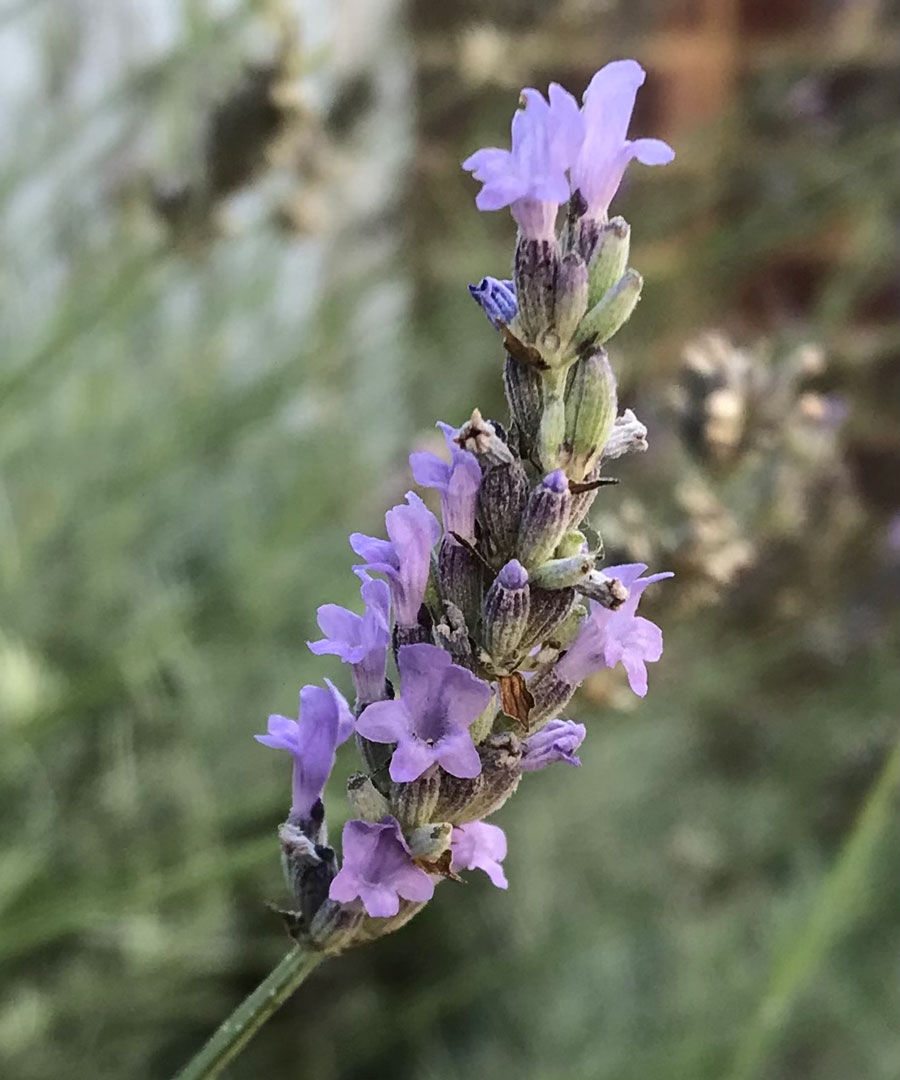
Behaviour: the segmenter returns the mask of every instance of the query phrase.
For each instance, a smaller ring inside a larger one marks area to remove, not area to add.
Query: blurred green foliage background
[[[896,774],[898,522],[897,72],[900,19],[895,6],[870,0],[485,1],[438,5],[426,0],[158,0],[7,0],[0,9],[0,735],[0,1074],[14,1079],[168,1077],[282,954],[288,942],[264,901],[283,899],[275,831],[288,803],[286,763],[252,743],[269,712],[292,713],[300,683],[347,673],[307,653],[318,603],[355,601],[348,531],[379,532],[381,515],[410,485],[405,453],[430,441],[435,418],[461,422],[473,406],[503,417],[499,347],[465,284],[508,268],[513,235],[507,215],[479,215],[459,160],[481,144],[504,143],[518,88],[557,79],[578,93],[597,66],[628,54],[649,69],[633,130],[670,139],[679,156],[668,170],[634,170],[616,206],[631,221],[646,298],[615,349],[621,396],[651,427],[649,454],[616,470],[624,482],[594,508],[612,559],[643,556],[680,574],[656,599],[668,646],[645,702],[628,701],[616,679],[590,686],[573,713],[590,725],[581,771],[535,775],[497,818],[510,835],[508,895],[480,878],[449,887],[404,932],[323,966],[231,1069],[233,1077],[447,1078],[513,1071],[521,1078],[887,1080],[898,1059]],[[725,375],[751,366],[757,389],[726,382],[742,433],[711,432],[708,392],[694,378],[711,350]],[[329,792],[334,830],[340,825],[349,752]]]

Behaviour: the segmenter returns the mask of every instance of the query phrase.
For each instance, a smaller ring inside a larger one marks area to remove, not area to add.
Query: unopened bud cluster
[[[559,716],[583,680],[593,672],[622,665],[636,694],[646,694],[646,665],[662,655],[662,633],[636,611],[643,589],[666,574],[643,577],[644,564],[601,568],[595,533],[584,522],[606,478],[604,462],[646,448],[646,430],[629,409],[619,415],[615,377],[604,346],[630,316],[641,294],[641,275],[628,268],[630,229],[621,218],[608,219],[607,208],[629,159],[663,165],[672,152],[657,140],[624,138],[642,71],[634,61],[619,61],[595,74],[581,108],[563,88],[551,84],[548,101],[530,89],[513,126],[513,150],[481,150],[464,164],[484,184],[476,202],[485,211],[509,205],[519,227],[511,279],[486,278],[469,289],[501,337],[506,356],[503,378],[511,419],[504,425],[475,411],[459,428],[441,423],[447,454],[414,453],[409,460],[415,482],[440,494],[441,522],[414,491],[385,515],[387,539],[352,534],[364,611],[362,615],[330,603],[318,610],[322,639],[309,644],[316,654],[335,654],[352,669],[357,698],[352,709],[335,686],[302,688],[300,720],[271,716],[265,744],[290,751],[294,760],[293,808],[280,833],[286,876],[296,901],[285,917],[293,935],[311,947],[333,952],[387,933],[406,922],[431,897],[436,883],[476,867],[505,889],[503,831],[485,820],[508,801],[524,775],[557,761],[575,765],[585,728]],[[343,829],[341,862],[328,843],[322,793],[339,744],[353,737],[364,767],[347,782],[352,818]],[[597,125],[611,128],[598,140]]]

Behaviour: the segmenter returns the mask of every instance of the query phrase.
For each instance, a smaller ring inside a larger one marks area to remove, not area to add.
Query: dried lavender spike
[[[303,919],[308,926],[319,908],[328,896],[331,882],[336,873],[335,852],[330,847],[314,843],[306,837],[299,827],[286,822],[280,827],[279,832],[285,876],[296,900]]]

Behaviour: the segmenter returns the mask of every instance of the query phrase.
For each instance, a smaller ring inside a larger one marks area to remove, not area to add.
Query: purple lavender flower
[[[550,720],[543,728],[524,741],[524,752],[520,764],[522,771],[537,771],[554,762],[561,761],[574,766],[580,766],[582,761],[574,754],[586,736],[586,729],[584,725],[561,719]]]
[[[557,84],[551,82],[548,93],[549,103],[538,90],[527,88],[521,92],[526,106],[514,113],[511,135],[512,149],[487,148],[477,151],[463,162],[463,167],[484,185],[475,200],[479,210],[490,211],[509,206],[524,239],[547,240],[553,239],[556,214],[559,205],[569,198],[569,187],[566,171],[574,160],[584,136],[583,120],[574,97]]]
[[[255,735],[256,741],[273,748],[286,750],[294,756],[291,816],[307,818],[316,802],[320,799],[326,782],[334,766],[336,747],[349,738],[353,731],[353,715],[345,699],[327,678],[327,689],[312,684],[301,688],[299,722],[280,715],[273,715],[268,718],[268,735]]]
[[[484,277],[478,285],[470,284],[468,287],[471,295],[483,310],[494,327],[498,328],[501,323],[509,325],[517,314],[517,302],[513,280],[501,280],[491,277]]]
[[[343,662],[351,664],[358,697],[361,702],[371,702],[384,697],[387,650],[391,642],[390,621],[390,589],[385,581],[371,578],[364,570],[356,570],[362,582],[360,591],[365,607],[364,615],[359,615],[339,605],[329,604],[320,606],[317,611],[317,623],[325,637],[317,641],[306,643],[315,655],[332,654],[339,656]]]
[[[481,773],[481,762],[468,727],[487,707],[491,698],[490,686],[465,669],[452,663],[449,653],[430,644],[413,644],[399,648],[398,664],[401,680],[401,696],[391,701],[379,701],[368,706],[358,718],[356,726],[358,733],[376,743],[396,743],[390,766],[390,777],[396,782],[412,782],[436,763],[453,776],[471,778]]]
[[[400,898],[416,902],[431,900],[435,886],[428,874],[414,863],[398,822],[394,817],[386,817],[381,823],[374,823],[358,820],[346,821],[342,836],[343,866],[330,883],[329,896],[332,900],[347,903],[360,898],[369,916],[381,918],[398,914]]]
[[[461,870],[482,869],[497,888],[508,889],[508,881],[500,864],[507,854],[507,840],[504,832],[500,827],[479,821],[454,827],[451,839],[451,871],[457,872]]]
[[[638,603],[643,592],[649,584],[673,576],[669,571],[644,577],[639,576],[647,569],[646,564],[628,564],[604,568],[604,573],[622,582],[629,590],[628,598],[619,610],[613,611],[592,600],[590,604],[590,612],[569,649],[554,667],[555,673],[571,686],[578,686],[589,674],[621,663],[626,671],[632,692],[642,697],[646,695],[648,686],[646,664],[660,659],[663,648],[662,632],[656,624],[636,614]]]
[[[366,561],[365,565],[353,568],[386,574],[389,584],[397,626],[410,627],[417,625],[419,610],[422,604],[429,574],[431,551],[441,536],[441,529],[437,520],[418,495],[411,491],[406,495],[407,505],[399,505],[387,512],[385,519],[387,532],[390,539],[386,541],[359,533],[350,535],[350,544],[354,551]]]
[[[422,486],[440,490],[444,529],[447,534],[454,533],[471,543],[475,542],[475,520],[478,495],[481,483],[481,470],[476,457],[471,453],[460,448],[455,440],[460,430],[440,421],[437,425],[442,431],[452,459],[449,464],[431,452],[417,452],[410,455],[409,461],[415,481]]]
[[[606,221],[609,206],[622,180],[627,165],[633,158],[647,165],[665,165],[674,158],[674,151],[663,141],[656,139],[627,140],[627,133],[638,89],[647,77],[643,69],[635,60],[619,60],[608,64],[595,73],[583,96],[583,115],[585,136],[571,170],[571,189],[579,191],[587,204],[587,216]]]

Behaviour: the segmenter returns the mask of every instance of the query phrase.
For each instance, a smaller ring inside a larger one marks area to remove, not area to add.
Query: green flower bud
[[[611,338],[629,319],[640,298],[643,282],[641,275],[635,269],[628,269],[619,281],[605,293],[601,299],[587,314],[580,325],[575,340],[576,344],[583,346],[590,344],[602,344]]]
[[[558,273],[555,309],[555,326],[557,337],[560,358],[574,335],[588,307],[588,269],[580,255],[571,252],[562,259]],[[547,362],[555,366],[559,364],[547,356]]]
[[[616,381],[605,351],[601,349],[577,360],[573,368],[573,376],[568,388],[565,401],[566,427],[563,449],[563,458],[566,462],[566,472],[571,480],[582,481],[590,472],[605,446],[616,419],[617,406]]]
[[[386,797],[377,789],[369,776],[364,773],[354,773],[347,779],[347,794],[351,809],[354,816],[363,820],[377,822],[390,813],[390,805]]]
[[[621,217],[616,217],[599,227],[589,264],[589,286],[588,303],[592,308],[624,274],[627,266],[630,249],[630,225]]]
[[[557,547],[555,554],[557,558],[566,558],[578,555],[582,555],[586,549],[587,540],[584,534],[578,529],[570,529],[562,538]]]
[[[593,569],[593,560],[589,555],[579,554],[573,556],[552,559],[537,567],[531,574],[531,579],[535,586],[547,589],[561,589],[579,585],[586,580]]]

